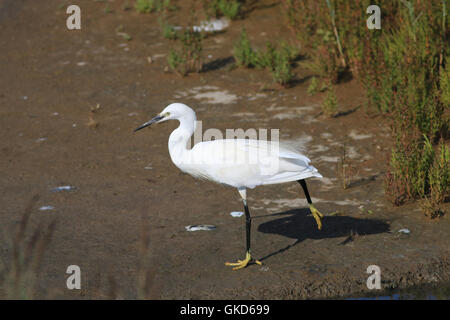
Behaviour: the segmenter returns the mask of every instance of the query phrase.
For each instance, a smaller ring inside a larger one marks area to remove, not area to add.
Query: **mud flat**
[[[385,162],[391,146],[387,123],[380,117],[370,118],[360,109],[334,119],[320,116],[322,95],[307,96],[308,72],[296,66],[298,80],[290,89],[272,88],[270,74],[260,70],[228,69],[233,43],[244,25],[255,44],[264,46],[266,40],[286,37],[287,31],[278,26],[279,10],[276,6],[260,6],[244,20],[233,21],[227,31],[205,38],[204,48],[207,61],[219,61],[213,69],[183,78],[165,70],[168,63],[164,57],[173,43],[162,37],[155,15],[138,14],[133,10],[123,11],[120,1],[108,2],[112,12],[105,12],[106,3],[90,1],[81,3],[83,29],[69,32],[65,27],[66,12],[59,1],[45,1],[37,7],[32,1],[3,1],[0,7],[0,136],[1,237],[8,240],[20,220],[27,202],[35,193],[41,197],[31,215],[30,228],[58,219],[56,229],[41,266],[36,295],[40,298],[138,298],[137,282],[141,264],[146,267],[149,284],[147,297],[169,299],[193,298],[208,299],[292,299],[344,297],[369,293],[366,284],[369,265],[380,267],[382,289],[449,283],[450,232],[448,216],[433,221],[423,216],[417,202],[398,208],[386,201],[383,189]],[[307,155],[325,178],[310,180],[310,191],[316,205],[325,215],[322,231],[317,229],[300,188],[295,184],[263,187],[248,191],[249,202],[253,215],[253,255],[264,263],[233,272],[223,262],[243,258],[245,246],[244,217],[231,217],[230,212],[242,211],[240,197],[233,189],[194,179],[178,171],[170,161],[166,139],[177,124],[169,123],[133,135],[132,130],[175,100],[194,107],[204,129],[251,128],[280,129],[280,137]],[[353,110],[365,100],[356,81],[340,84],[337,92],[340,111]],[[348,175],[349,187],[344,190],[336,168],[345,143],[353,170]],[[79,265],[82,273],[82,289],[69,291],[65,287],[68,265]],[[0,256],[8,265],[11,255],[10,242],[1,241]],[[144,227],[149,239],[147,255],[141,253],[141,234]],[[212,225],[217,227],[188,233],[185,226]],[[133,38],[128,42],[116,34],[119,25]],[[71,190],[51,191],[60,186],[74,186]]]

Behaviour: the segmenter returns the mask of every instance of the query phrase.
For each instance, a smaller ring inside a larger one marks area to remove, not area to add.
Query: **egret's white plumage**
[[[181,125],[170,134],[168,145],[171,160],[180,170],[198,178],[205,179],[237,188],[243,199],[246,216],[247,236],[247,251],[245,260],[227,264],[234,266],[238,269],[245,267],[251,261],[250,248],[250,230],[251,220],[246,199],[246,188],[253,188],[257,186],[297,181],[302,185],[313,215],[320,230],[322,214],[313,206],[304,179],[312,177],[322,177],[316,168],[310,165],[310,161],[307,157],[276,141],[267,141],[244,139],[226,139],[207,141],[195,144],[193,148],[188,148],[190,139],[195,130],[196,122],[196,113],[189,107],[180,103],[174,103],[169,105],[158,115],[135,130],[136,131],[152,124],[169,120],[178,120]]]
[[[200,142],[194,145],[193,149],[188,149],[187,145],[195,129],[196,117],[195,112],[185,104],[176,103],[168,105],[160,114],[169,114],[159,121],[174,119],[179,120],[181,125],[170,134],[168,146],[171,158],[174,164],[181,170],[195,177],[209,180],[238,188],[253,188],[259,185],[275,184],[300,180],[312,177],[322,177],[314,166],[309,165],[310,160],[305,156],[277,142],[245,139],[224,139]]]

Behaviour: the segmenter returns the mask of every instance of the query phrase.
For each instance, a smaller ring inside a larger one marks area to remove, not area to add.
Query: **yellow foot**
[[[323,218],[323,216],[311,203],[310,205],[310,210],[312,214],[316,221],[319,231],[322,227],[321,218]]]
[[[235,263],[231,263],[227,262],[224,264],[227,266],[234,266],[233,270],[236,270],[241,269],[245,267],[251,262],[253,262],[259,265],[263,265],[262,264],[259,260],[253,260],[251,257],[250,251],[246,253],[246,258],[243,260],[239,260]]]

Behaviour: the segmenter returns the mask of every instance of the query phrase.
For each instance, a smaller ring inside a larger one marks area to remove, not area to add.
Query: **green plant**
[[[430,195],[431,200],[431,180],[435,155],[432,144],[439,136],[444,136],[448,126],[448,116],[445,112],[447,78],[442,63],[448,55],[442,55],[442,50],[445,51],[438,22],[433,22],[433,6],[416,7],[410,2],[405,2],[405,7],[400,13],[405,23],[397,28],[393,34],[385,37],[381,40],[383,57],[382,70],[374,80],[377,89],[370,98],[378,105],[380,110],[388,114],[392,122],[392,129],[396,142],[389,163],[386,187],[387,193],[394,203],[400,204],[414,198],[424,198],[425,211],[429,211],[436,206],[436,201],[425,199]],[[419,14],[415,14],[418,8],[422,9]]]
[[[178,37],[177,31],[175,29],[173,25],[166,23],[168,22],[163,22],[162,25],[162,31],[164,38],[171,40],[176,40]]]
[[[288,85],[292,80],[294,76],[292,69],[293,60],[297,58],[298,54],[298,49],[289,45],[285,42],[281,42],[278,49],[269,42],[266,43],[266,50],[262,52],[257,52],[252,48],[245,29],[243,29],[240,38],[234,47],[234,56],[238,66],[247,67],[256,67],[262,69],[268,68],[272,74],[274,82],[284,86]]]
[[[203,6],[205,10],[208,15],[212,15],[215,17],[225,16],[232,20],[234,20],[240,17],[242,6],[245,1],[231,0],[203,0]]]
[[[283,6],[291,29],[303,46],[312,50],[312,59],[305,65],[328,86],[339,81],[342,74],[351,71],[354,77],[362,83],[367,97],[367,108],[376,109],[388,118],[392,127],[393,147],[389,160],[385,182],[386,195],[397,205],[413,199],[431,199],[432,173],[435,167],[434,144],[442,137],[447,137],[449,125],[450,81],[448,63],[450,52],[448,44],[448,11],[447,0],[437,1],[413,0],[405,1],[378,0],[374,3],[368,0],[282,0]],[[382,9],[382,30],[367,30],[366,23],[367,15],[364,10],[371,4],[376,4]],[[334,106],[333,99],[330,97],[323,107]],[[316,84],[310,88],[310,92],[314,91]]]
[[[150,13],[155,11],[156,9],[156,5],[155,0],[136,0],[135,7],[136,11],[140,13]]]
[[[354,76],[359,76],[362,71],[366,70],[368,65],[367,56],[379,52],[378,47],[369,45],[383,33],[388,33],[400,22],[396,14],[400,5],[398,1],[386,0],[378,0],[374,3],[368,0],[282,0],[282,5],[290,28],[302,45],[315,50],[324,45],[335,53],[327,58],[336,60],[332,63],[339,68],[352,72]],[[366,8],[372,4],[376,4],[383,9],[383,30],[368,30],[366,26],[367,13]]]
[[[178,51],[171,49],[168,56],[168,61],[169,67],[182,76],[186,76],[189,72],[199,72],[202,67],[201,57],[202,47],[202,36],[200,33],[192,31],[192,28],[186,28],[183,33],[180,34],[178,38],[180,41],[182,46],[180,51]]]
[[[268,68],[272,71],[276,68],[275,67],[277,56],[277,52],[275,47],[270,42],[266,42],[266,48],[265,52],[255,52],[254,61],[251,62],[256,66],[256,67],[261,69]]]
[[[442,68],[440,74],[440,82],[441,96],[440,98],[443,105],[449,107],[450,105],[450,66],[446,65],[448,66]],[[450,59],[446,59],[447,61]]]
[[[234,46],[233,54],[235,59],[238,66],[249,67],[255,67],[258,63],[258,57],[256,53],[252,48],[246,32],[245,28],[243,28],[239,39]]]
[[[283,63],[287,61],[291,65],[293,61],[297,58],[299,54],[299,50],[294,46],[289,45],[286,41],[281,41],[278,46],[278,48],[268,41],[266,44],[266,49],[264,52],[260,52],[256,53],[256,58],[254,64],[259,68],[267,68],[272,71],[276,69],[278,64]]]
[[[292,80],[294,76],[291,65],[291,60],[290,60],[288,55],[281,53],[277,52],[275,56],[274,64],[272,70],[271,68],[272,77],[273,75],[273,80],[279,84],[285,86],[289,84]]]
[[[443,210],[441,206],[444,202],[447,195],[448,197],[448,191],[450,180],[450,170],[449,166],[450,156],[450,152],[448,146],[441,140],[439,148],[439,153],[435,156],[434,161],[429,174],[429,186],[430,192],[429,197],[423,198],[422,207],[425,215],[431,218],[435,218],[443,215]]]
[[[319,92],[319,80],[318,82],[317,77],[313,76],[311,79],[310,85],[308,86],[307,91],[308,95],[312,96]]]
[[[337,98],[335,93],[334,86],[330,85],[327,90],[327,93],[324,100],[322,104],[322,109],[325,114],[331,117],[335,116],[337,112]]]
[[[311,58],[311,60],[301,64],[308,69],[316,76],[320,77],[323,81],[328,83],[335,84],[338,82],[339,76],[340,71],[342,70],[337,63],[337,58],[336,53],[333,49],[325,44],[320,46],[319,46],[315,54]]]
[[[223,0],[219,0],[218,3],[218,7],[223,14],[224,15],[229,18],[233,20],[234,20],[239,16],[241,7],[241,3],[239,1],[233,0],[229,1]]]

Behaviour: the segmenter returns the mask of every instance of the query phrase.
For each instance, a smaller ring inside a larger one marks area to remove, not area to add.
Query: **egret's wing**
[[[322,176],[314,166],[309,165],[311,159],[280,143],[269,141],[247,140],[245,141],[240,141],[239,145],[247,150],[258,150],[261,162],[264,163],[266,159],[265,156],[267,156],[272,165],[272,169],[274,168],[274,162],[276,162],[277,171],[266,169],[261,172],[269,172],[270,173],[265,175],[262,184],[274,184],[305,179],[313,176],[321,178]],[[262,149],[265,152],[261,152]]]
[[[185,171],[201,179],[206,179],[234,186],[244,186],[253,187],[257,185],[279,183],[304,179],[313,176],[321,177],[316,168],[309,165],[310,160],[301,154],[294,152],[275,142],[243,139],[226,139],[222,140],[207,141],[199,143],[194,146],[190,153],[192,158],[187,161],[190,169]]]
[[[297,159],[302,160],[306,163],[310,163],[310,159],[305,156],[282,143],[274,141],[257,140],[243,139],[236,139],[237,144],[242,148],[248,152],[255,150],[257,150],[262,153],[271,154],[278,156],[277,157],[289,159]]]

